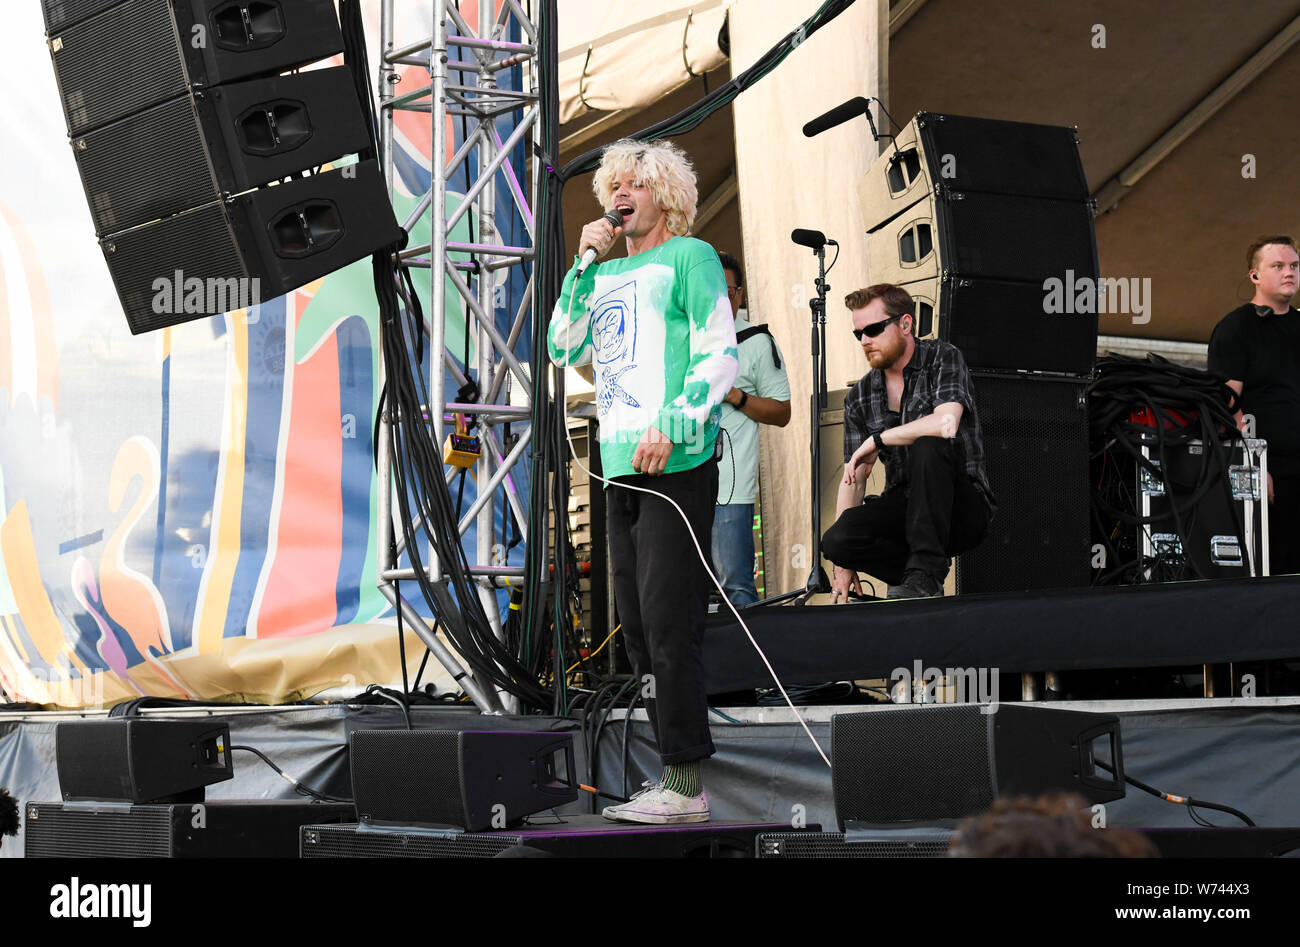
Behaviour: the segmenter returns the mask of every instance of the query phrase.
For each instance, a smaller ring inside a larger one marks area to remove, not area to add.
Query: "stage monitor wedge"
[[[219,201],[103,238],[99,241],[133,334],[258,305],[404,240],[405,235],[394,216],[382,175],[375,161],[371,160],[244,193],[228,201]]]
[[[954,704],[833,715],[831,719],[832,785],[839,828],[845,832],[906,822],[937,824],[985,811],[1001,796],[1034,796],[1053,791],[1073,792],[1092,804],[1110,802],[1125,796],[1119,718],[1115,715],[1008,705]],[[1097,765],[1098,761],[1114,769],[1114,776]]]
[[[332,0],[130,0],[102,9],[95,3],[76,4],[45,0],[49,47],[69,132],[73,137],[199,88],[207,88],[252,77],[273,75],[342,53],[343,39]],[[77,19],[88,10],[94,14]]]
[[[153,717],[126,717],[58,722],[55,729],[57,769],[61,793],[65,801],[129,802],[134,804],[203,801],[204,786],[233,778],[229,724],[209,718],[164,719]]]
[[[219,86],[199,94],[185,94],[74,138],[72,145],[97,235],[101,237],[198,207],[321,166],[366,149],[370,143],[350,71],[342,66],[296,74],[256,79]]]
[[[350,759],[355,805],[362,825],[449,827],[475,832],[516,825],[526,816],[574,801],[578,794],[571,732],[411,730],[361,730],[351,734]]]

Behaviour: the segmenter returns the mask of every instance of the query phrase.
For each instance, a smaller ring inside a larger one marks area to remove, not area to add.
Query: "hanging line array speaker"
[[[257,305],[404,239],[376,162],[345,163],[370,147],[370,132],[348,68],[341,66],[282,74],[342,53],[343,39],[331,0],[43,0],[50,48],[72,146],[95,230],[133,334]]]

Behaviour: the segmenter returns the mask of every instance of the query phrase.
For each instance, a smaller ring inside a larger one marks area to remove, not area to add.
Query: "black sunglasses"
[[[852,333],[860,343],[864,335],[871,338],[874,338],[880,335],[888,325],[909,314],[903,313],[868,325],[860,329],[853,329]]]

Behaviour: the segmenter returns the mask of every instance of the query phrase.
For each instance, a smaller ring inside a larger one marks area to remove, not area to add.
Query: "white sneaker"
[[[674,824],[709,821],[710,815],[707,793],[702,791],[699,796],[689,797],[663,787],[660,783],[646,781],[643,789],[634,795],[629,802],[604,808],[602,815],[608,820],[653,824]]]

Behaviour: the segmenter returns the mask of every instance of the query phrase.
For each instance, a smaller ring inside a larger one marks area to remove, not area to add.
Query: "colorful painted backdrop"
[[[375,587],[377,487],[372,453],[379,356],[378,324],[369,259],[280,298],[249,309],[131,337],[97,244],[65,131],[38,3],[15,4],[0,63],[0,82],[10,91],[0,101],[0,121],[8,131],[0,196],[0,685],[11,699],[66,706],[102,705],[142,695],[280,702],[306,697],[328,687],[400,679],[392,611]],[[429,116],[405,111],[396,121],[397,216],[404,220],[430,182]],[[399,0],[399,40],[429,30],[429,4]],[[449,285],[448,348],[464,355],[464,318]],[[496,319],[505,328],[524,288],[518,276],[503,284]],[[423,69],[406,67],[398,93],[428,83]],[[378,1],[367,6],[367,32],[376,62]],[[464,131],[449,124],[448,157]],[[412,235],[413,242],[428,242],[427,219]],[[473,24],[478,3],[466,3],[462,13]],[[517,221],[505,204],[497,219]],[[423,651],[409,638],[413,664]]]

